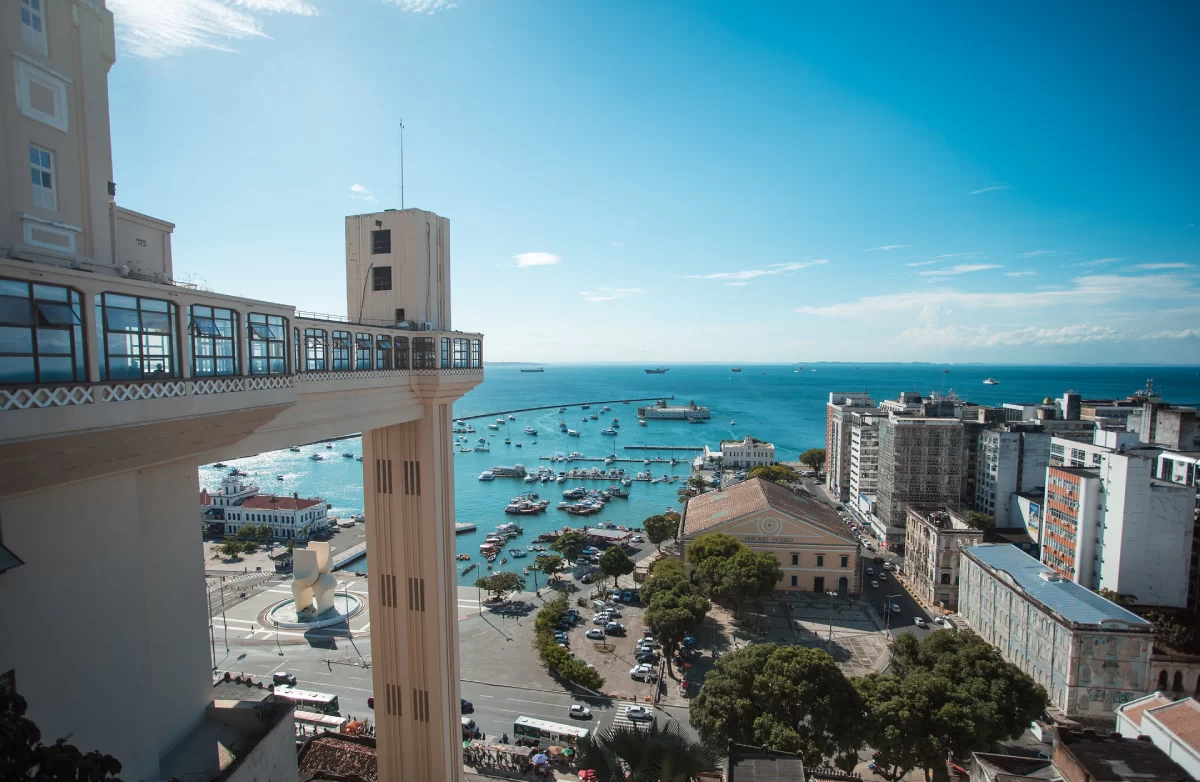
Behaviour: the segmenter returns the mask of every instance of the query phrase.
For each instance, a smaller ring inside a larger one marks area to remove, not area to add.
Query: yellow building
[[[709,492],[687,500],[680,525],[681,552],[685,559],[687,547],[699,536],[711,533],[728,533],[756,552],[771,552],[781,564],[783,577],[777,589],[793,591],[836,591],[842,595],[859,593],[860,546],[834,511],[824,504],[762,478],[753,478],[721,491]]]

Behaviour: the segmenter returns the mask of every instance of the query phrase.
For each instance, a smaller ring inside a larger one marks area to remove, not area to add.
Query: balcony
[[[292,307],[171,285],[0,259],[0,429],[0,466],[13,493],[173,460],[216,453],[227,458],[340,435],[420,417],[425,405],[454,400],[482,381],[482,335],[453,332],[420,332],[309,315],[298,317]]]

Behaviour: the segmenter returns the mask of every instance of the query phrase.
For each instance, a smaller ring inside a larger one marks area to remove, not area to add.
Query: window
[[[848,568],[849,557],[847,556],[841,556],[840,566],[843,568]]]
[[[177,377],[178,373],[176,362],[176,331],[177,309],[175,304],[162,300],[109,293],[96,295],[100,380],[144,379]]]
[[[392,270],[390,266],[376,266],[372,268],[372,291],[390,291],[392,288]]]
[[[814,583],[813,592],[825,592],[824,581],[824,577],[817,576],[819,577],[814,577]]]
[[[47,42],[45,29],[43,0],[20,0],[20,16],[22,28],[22,40],[25,45],[43,54],[47,54]]]
[[[471,342],[471,367],[476,368],[482,368],[482,359],[481,355],[482,345],[481,340],[477,339],[473,339]]]
[[[190,309],[189,333],[192,341],[193,364],[192,375],[197,376],[230,376],[238,374],[237,356],[236,313],[228,309],[194,305]]]
[[[457,338],[453,340],[453,367],[458,368],[467,368],[469,365],[469,340],[462,338]]]
[[[355,370],[368,370],[372,368],[372,350],[373,348],[372,335],[368,333],[356,333],[355,342],[355,351],[356,355]]]
[[[395,308],[395,322],[398,323],[405,321],[405,308]]]
[[[824,567],[824,554],[816,554],[816,567]]]
[[[792,566],[799,566],[799,554],[791,554],[791,562]]]
[[[350,332],[346,331],[333,331],[332,336],[331,354],[332,358],[332,370],[337,371],[351,370],[350,353],[352,336]]]
[[[304,332],[304,371],[308,372],[315,371],[323,371],[327,369],[327,334],[323,329],[307,328]]]
[[[390,230],[387,229],[383,230],[376,230],[371,232],[372,250],[372,254],[387,254],[391,252]]]
[[[941,573],[941,585],[950,585],[950,573]]]
[[[248,316],[248,324],[250,352],[250,375],[274,375],[287,373],[286,333],[287,327],[286,319],[281,316],[252,313]]]
[[[441,362],[440,365],[443,368],[450,368],[450,344],[451,342],[450,338],[444,337],[440,339]]]
[[[434,338],[426,337],[413,338],[413,346],[412,369],[432,369],[437,367],[436,359],[435,344]]]
[[[395,369],[409,369],[409,339],[406,337],[396,337],[394,341],[395,349]]]
[[[793,588],[798,586],[798,577],[794,575],[790,577],[790,584]]]
[[[0,384],[66,382],[87,380],[83,337],[82,300],[80,293],[66,287],[32,284],[16,280],[0,279]]]
[[[391,337],[384,335],[376,335],[376,369],[392,369],[392,350]]]
[[[14,64],[17,105],[21,112],[29,118],[64,132],[68,132],[69,124],[68,120],[67,83],[60,78],[25,60],[15,60]]]
[[[34,206],[53,211],[57,211],[57,202],[56,198],[53,153],[36,145],[30,144],[29,154]]]

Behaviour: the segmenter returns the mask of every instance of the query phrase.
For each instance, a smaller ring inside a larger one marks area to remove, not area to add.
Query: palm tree
[[[577,762],[580,768],[596,770],[599,782],[692,782],[703,772],[717,771],[720,756],[715,750],[682,735],[676,723],[669,723],[666,728],[660,728],[656,722],[644,727],[615,726],[601,733],[593,733],[581,741],[577,748]]]

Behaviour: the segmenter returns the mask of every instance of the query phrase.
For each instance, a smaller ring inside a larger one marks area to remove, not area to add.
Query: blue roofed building
[[[1151,691],[1150,660],[1153,644],[1153,625],[1135,614],[1060,575],[1012,545],[981,545],[964,548],[960,565],[959,612],[972,629],[1047,690],[1052,707],[1069,717],[1113,717],[1116,708]]]

